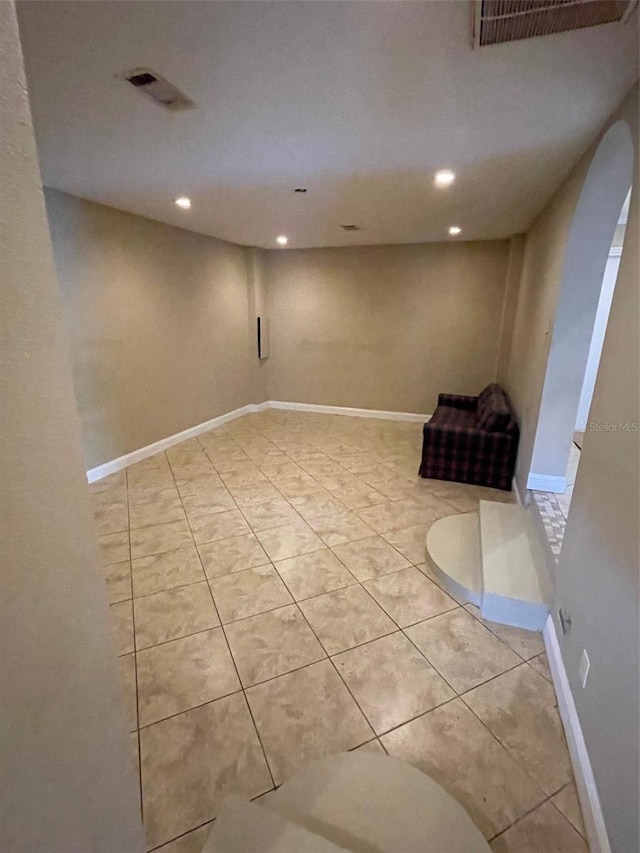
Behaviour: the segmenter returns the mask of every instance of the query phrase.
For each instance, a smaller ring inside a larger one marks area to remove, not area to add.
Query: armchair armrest
[[[477,397],[471,396],[448,394],[439,394],[438,405],[439,405],[474,411],[477,406]]]

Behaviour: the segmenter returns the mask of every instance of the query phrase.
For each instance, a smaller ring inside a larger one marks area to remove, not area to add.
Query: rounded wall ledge
[[[425,551],[427,563],[444,588],[457,599],[470,602],[480,608],[482,599],[482,578],[479,512],[469,512],[444,517],[433,523],[427,533],[425,541]]]

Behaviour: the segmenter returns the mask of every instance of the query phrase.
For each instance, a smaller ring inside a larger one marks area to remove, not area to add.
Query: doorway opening
[[[624,121],[619,121],[610,128],[602,139],[589,168],[571,223],[564,259],[562,278],[555,317],[527,488],[533,490],[536,502],[545,501],[544,514],[553,526],[554,540],[551,548],[558,557],[582,453],[588,452],[590,424],[589,415],[608,318],[615,290],[615,283],[623,245],[633,169],[633,144],[629,127]]]

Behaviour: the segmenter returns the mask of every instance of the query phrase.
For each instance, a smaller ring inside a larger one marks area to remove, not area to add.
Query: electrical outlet
[[[579,670],[580,679],[582,688],[585,688],[590,668],[590,661],[586,650],[583,650],[580,661]]]

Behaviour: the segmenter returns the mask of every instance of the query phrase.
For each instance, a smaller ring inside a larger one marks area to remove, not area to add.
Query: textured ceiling
[[[43,179],[47,185],[115,207],[239,243],[273,248],[276,234],[288,234],[294,247],[416,242],[446,239],[449,225],[460,225],[463,239],[502,238],[527,228],[638,76],[638,13],[628,22],[473,50],[468,2],[160,2],[19,2],[19,15]],[[196,102],[196,109],[171,114],[141,95],[116,75],[142,65],[156,70]],[[437,190],[431,182],[435,169],[454,168],[459,178],[447,191]],[[194,204],[188,213],[176,209],[172,199],[186,193]],[[345,233],[339,225],[353,223],[362,230]],[[306,195],[292,192],[298,185],[308,187]]]

